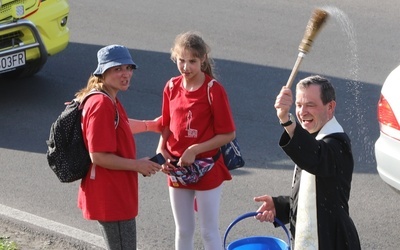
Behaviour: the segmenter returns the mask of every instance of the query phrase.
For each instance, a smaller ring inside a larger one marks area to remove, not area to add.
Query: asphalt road
[[[100,236],[96,222],[84,221],[76,205],[78,183],[61,184],[47,166],[45,155],[47,138],[51,124],[62,110],[64,101],[70,100],[75,92],[86,84],[87,79],[96,67],[96,51],[103,46],[116,43],[128,46],[138,67],[129,90],[119,95],[130,116],[140,119],[150,119],[160,114],[162,88],[170,77],[179,74],[169,57],[169,50],[176,34],[189,30],[199,30],[211,47],[217,70],[218,78],[225,86],[229,96],[237,127],[237,136],[246,160],[246,167],[232,172],[235,178],[224,185],[220,222],[222,235],[231,221],[241,214],[254,210],[259,206],[252,201],[253,196],[265,194],[285,194],[289,192],[293,165],[277,145],[281,130],[273,106],[276,95],[287,80],[298,54],[297,49],[312,11],[316,7],[328,8],[332,14],[301,65],[297,80],[311,74],[321,74],[331,79],[337,88],[338,103],[336,116],[351,136],[356,163],[353,178],[350,206],[351,215],[358,229],[363,249],[398,249],[400,196],[383,183],[377,173],[373,150],[374,142],[380,135],[375,112],[381,86],[388,73],[399,64],[400,34],[398,30],[400,2],[396,0],[382,2],[355,0],[332,4],[328,1],[230,1],[226,0],[146,1],[121,0],[110,3],[103,0],[70,1],[69,25],[71,32],[70,44],[65,51],[49,59],[42,71],[32,78],[7,82],[0,80],[0,203],[5,206]],[[174,225],[169,202],[165,176],[158,174],[152,178],[140,178],[140,214],[137,220],[139,249],[173,249]],[[285,235],[281,231],[249,219],[237,225],[229,236],[228,241],[252,235],[271,234],[284,239]],[[139,157],[153,156],[158,139],[156,134],[141,134],[136,137]],[[196,247],[201,250],[201,240],[196,232]]]

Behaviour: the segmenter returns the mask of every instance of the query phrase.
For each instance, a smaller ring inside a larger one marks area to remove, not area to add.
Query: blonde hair
[[[83,88],[76,93],[75,96],[78,100],[82,100],[84,96],[90,92],[91,90],[104,91],[105,91],[105,87],[104,82],[102,76],[97,76],[91,75],[88,80],[87,85],[85,88]]]
[[[213,78],[215,78],[214,73],[214,63],[212,58],[208,55],[210,52],[210,47],[206,44],[202,38],[199,33],[191,31],[179,34],[175,39],[173,46],[171,49],[171,60],[176,64],[177,57],[181,52],[185,50],[189,50],[194,56],[201,59],[205,58],[204,62],[201,66],[201,70]]]

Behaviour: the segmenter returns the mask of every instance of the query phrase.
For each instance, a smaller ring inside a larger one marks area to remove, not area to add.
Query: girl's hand
[[[191,147],[188,147],[184,152],[178,162],[178,166],[190,166],[194,162],[196,157],[196,153],[194,151]]]
[[[167,159],[166,163],[162,165],[162,172],[166,174],[169,174],[169,172],[175,170],[177,165],[177,162],[179,161],[175,160]]]
[[[137,172],[141,173],[144,176],[150,176],[155,174],[163,168],[158,164],[154,162],[149,160],[149,158],[144,158],[142,159],[136,160],[138,164]]]
[[[166,174],[170,173],[168,172],[175,169],[174,165],[170,162],[175,162],[178,160],[176,159],[175,159],[169,154],[167,150],[160,148],[158,150],[157,148],[157,153],[161,153],[166,160],[166,162],[161,166],[162,168],[162,172]]]

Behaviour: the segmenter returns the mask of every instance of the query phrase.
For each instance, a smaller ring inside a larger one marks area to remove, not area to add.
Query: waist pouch
[[[202,177],[209,171],[213,168],[215,161],[217,161],[221,153],[220,154],[220,150],[215,156],[206,158],[198,159],[197,159],[189,166],[175,166],[176,168],[175,169],[170,171],[169,174],[170,176],[174,176],[180,183],[184,185],[197,183],[200,179]]]

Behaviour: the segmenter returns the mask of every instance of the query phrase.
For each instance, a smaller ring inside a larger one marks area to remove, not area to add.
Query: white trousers
[[[221,236],[219,230],[219,213],[220,201],[222,189],[222,184],[220,186],[214,189],[203,191],[184,189],[169,187],[170,200],[176,226],[175,235],[175,250],[194,250],[194,244],[195,221],[194,200],[196,196],[198,220],[200,225],[200,230],[205,250],[221,250],[223,249]]]

